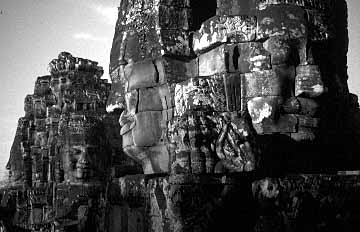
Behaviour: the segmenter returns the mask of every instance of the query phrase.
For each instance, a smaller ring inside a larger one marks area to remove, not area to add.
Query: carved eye
[[[66,78],[61,78],[61,83],[65,84],[67,82]]]
[[[300,20],[298,19],[300,18],[295,15],[291,13],[288,13],[287,16],[289,19],[294,20]]]
[[[71,151],[71,155],[80,155],[82,152],[80,149],[76,148],[72,148]]]
[[[261,20],[261,24],[269,25],[275,22],[275,20],[274,19],[269,17],[266,17]]]

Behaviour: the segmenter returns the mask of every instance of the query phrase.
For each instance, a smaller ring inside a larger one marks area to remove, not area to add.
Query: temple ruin
[[[9,172],[9,184],[0,190],[0,228],[9,231],[34,231],[155,232],[170,232],[253,231],[257,232],[340,231],[355,231],[359,230],[360,138],[360,110],[357,96],[349,92],[347,69],[348,33],[347,28],[347,6],[345,0],[121,0],[111,51],[109,70],[111,83],[101,78],[104,72],[97,62],[74,56],[67,52],[61,52],[58,57],[49,63],[49,75],[38,77],[35,82],[34,93],[26,96],[24,102],[25,117],[20,117],[7,168]]]

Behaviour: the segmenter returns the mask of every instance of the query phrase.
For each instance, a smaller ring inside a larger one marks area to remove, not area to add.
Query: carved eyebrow
[[[84,149],[80,146],[77,145],[73,146],[69,149],[72,150],[82,151]]]
[[[274,19],[269,17],[266,17],[261,20],[261,24],[268,24],[273,23],[276,21]]]
[[[289,19],[297,20],[300,18],[295,15],[291,13],[288,13],[287,16]]]

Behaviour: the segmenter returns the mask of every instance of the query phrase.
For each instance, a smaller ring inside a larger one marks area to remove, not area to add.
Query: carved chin
[[[76,178],[79,180],[85,181],[89,179],[90,179],[91,175],[91,170],[87,167],[80,167],[82,168],[77,168],[76,173]]]

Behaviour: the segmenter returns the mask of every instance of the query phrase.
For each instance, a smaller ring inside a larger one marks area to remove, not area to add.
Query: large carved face
[[[139,57],[143,40],[133,42],[133,46],[128,45],[126,30],[132,30],[133,25],[127,21],[122,22],[114,44],[119,51],[119,65],[110,73],[113,80],[111,105],[109,109],[118,107],[124,109],[120,119],[123,148],[128,155],[143,163],[144,171],[148,173],[169,171],[162,162],[170,161],[172,168],[184,172],[200,172],[213,170],[210,164],[215,161],[225,161],[221,164],[234,171],[252,171],[255,167],[255,155],[261,152],[256,145],[265,149],[267,153],[291,153],[295,143],[313,143],[318,137],[323,100],[325,95],[347,87],[343,80],[347,76],[336,74],[336,68],[341,74],[346,66],[332,63],[329,57],[336,55],[334,51],[344,45],[334,45],[333,34],[329,14],[330,4],[310,5],[311,1],[232,1],[233,6],[227,1],[218,0],[218,11],[221,16],[215,16],[203,22],[199,30],[194,33],[192,44],[196,57],[169,51],[165,39],[159,44],[154,43],[154,49],[161,48],[161,54],[182,56],[186,61],[165,57]],[[232,8],[245,4],[241,12],[248,15],[238,16]],[[158,27],[165,29],[180,26],[176,24],[162,24],[160,19]],[[140,17],[136,22],[139,27],[146,22]],[[151,29],[144,37],[153,35]],[[136,61],[127,57],[137,57]],[[179,15],[184,21],[185,15]],[[255,137],[261,140],[255,142]]]
[[[104,180],[109,171],[111,154],[106,145],[104,130],[100,121],[89,119],[84,119],[84,115],[73,115],[69,121],[65,131],[62,131],[62,142],[65,144],[61,150],[61,154],[65,177],[65,181],[72,183],[79,183]]]

